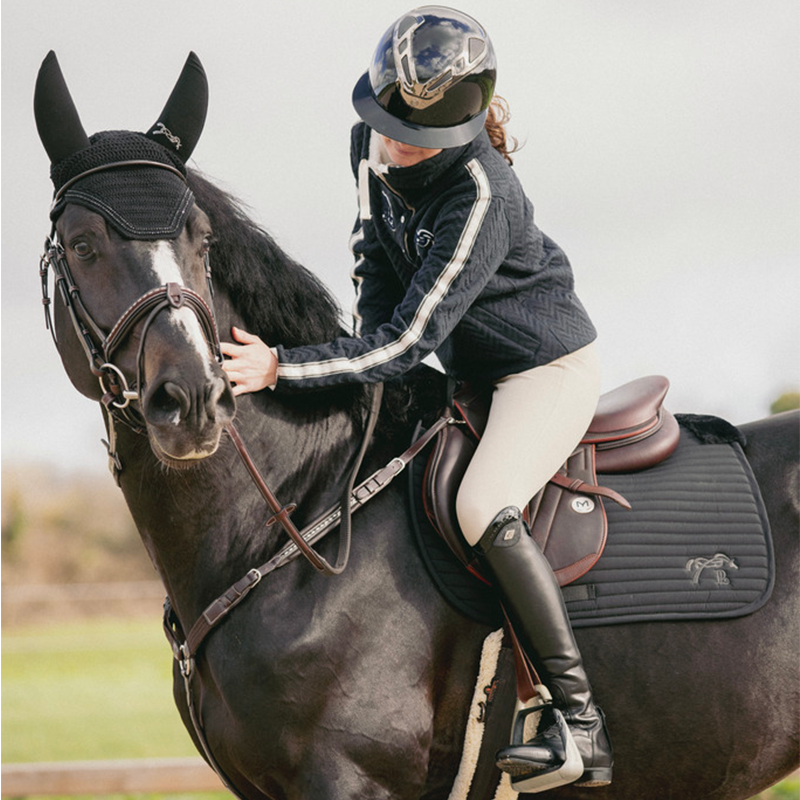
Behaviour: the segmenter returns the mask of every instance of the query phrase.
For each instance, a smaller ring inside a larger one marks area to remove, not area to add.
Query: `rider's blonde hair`
[[[518,141],[507,134],[505,127],[510,118],[510,111],[507,101],[496,94],[489,105],[485,126],[493,147],[500,152],[508,163],[512,166],[513,162],[510,154],[517,151],[519,147]]]

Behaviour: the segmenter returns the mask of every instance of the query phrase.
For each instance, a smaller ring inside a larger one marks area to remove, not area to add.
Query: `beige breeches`
[[[579,442],[592,420],[600,393],[600,366],[596,345],[592,344],[545,365],[500,379],[496,383],[486,429],[458,491],[456,509],[459,522],[467,540],[472,545],[478,541],[496,515],[507,506],[523,507],[563,464]]]

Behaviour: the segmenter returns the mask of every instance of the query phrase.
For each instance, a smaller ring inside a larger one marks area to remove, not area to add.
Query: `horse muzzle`
[[[235,401],[228,380],[223,376],[214,374],[192,381],[177,371],[154,382],[147,388],[141,405],[151,446],[156,456],[166,465],[176,468],[185,468],[214,454],[218,448],[223,430],[233,419],[235,411]]]

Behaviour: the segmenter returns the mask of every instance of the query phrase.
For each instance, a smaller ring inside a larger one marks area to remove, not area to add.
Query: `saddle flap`
[[[601,555],[606,535],[606,518],[601,499],[574,492],[550,481],[530,502],[522,512],[531,529],[531,534],[550,562],[560,585],[565,585],[586,573]],[[478,560],[461,533],[455,510],[455,500],[458,487],[478,444],[466,425],[451,424],[438,434],[426,465],[423,487],[423,503],[428,519],[460,561],[475,574],[480,576]],[[595,485],[593,450],[592,445],[582,445],[572,455],[559,474],[569,476],[570,482]]]
[[[423,487],[423,505],[427,516],[432,526],[437,530],[453,552],[463,564],[474,569],[477,565],[477,559],[461,533],[456,515],[455,500],[458,488],[477,446],[477,440],[461,425],[452,424],[445,427],[437,436],[425,469]]]
[[[532,500],[524,511],[524,515],[529,522],[532,535],[552,567],[559,584],[563,586],[576,580],[590,570],[600,557],[606,542],[607,528],[605,509],[599,496],[592,497],[569,489],[549,481]],[[582,482],[592,487],[596,482],[593,447],[589,445],[580,445],[559,472],[575,483]]]

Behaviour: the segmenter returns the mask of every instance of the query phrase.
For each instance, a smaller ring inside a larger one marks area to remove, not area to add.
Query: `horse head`
[[[43,272],[53,267],[58,295],[53,307],[54,337],[68,377],[81,393],[104,402],[112,417],[146,430],[152,449],[161,462],[174,467],[186,466],[215,452],[224,428],[233,418],[235,404],[229,383],[221,367],[208,273],[208,250],[212,233],[207,215],[197,206],[186,182],[186,161],[197,143],[205,120],[208,93],[201,61],[192,52],[162,113],[148,132],[106,131],[87,137],[55,56],[51,50],[39,70],[34,97],[35,116],[40,138],[49,156],[55,193],[50,215],[54,226],[43,261]],[[42,284],[47,302],[46,274]]]

